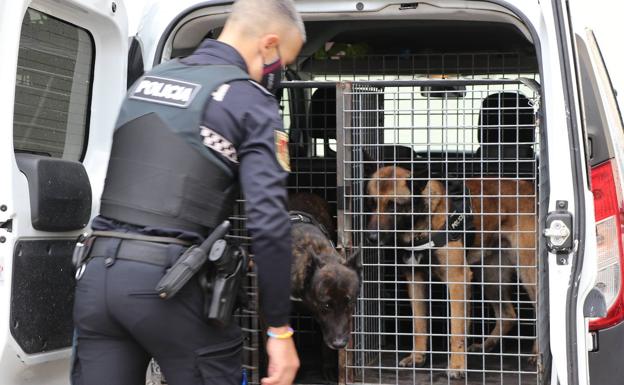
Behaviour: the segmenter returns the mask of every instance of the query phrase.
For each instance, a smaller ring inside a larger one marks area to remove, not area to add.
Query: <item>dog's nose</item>
[[[374,231],[370,231],[369,233],[368,231],[367,237],[370,243],[377,243],[379,239],[379,237],[378,232]]]
[[[336,337],[332,342],[332,347],[335,349],[342,349],[347,346],[348,338],[346,337]]]

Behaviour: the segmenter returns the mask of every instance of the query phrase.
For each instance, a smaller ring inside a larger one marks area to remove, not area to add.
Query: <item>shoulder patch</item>
[[[207,147],[213,150],[223,156],[229,160],[234,163],[238,163],[237,152],[235,147],[232,143],[222,136],[213,130],[205,126],[200,126],[201,130],[201,134],[203,138],[203,144]]]
[[[275,136],[276,151],[276,155],[278,162],[283,169],[288,172],[291,172],[290,164],[289,147],[289,143],[288,135],[286,132],[279,130],[274,130]]]
[[[172,79],[164,78],[153,76],[145,76],[139,82],[137,86],[131,91],[130,98],[182,108],[187,108],[191,103],[201,88],[201,85],[193,83]]]
[[[212,99],[218,102],[222,102],[230,88],[230,84],[222,84],[216,91],[212,93]]]

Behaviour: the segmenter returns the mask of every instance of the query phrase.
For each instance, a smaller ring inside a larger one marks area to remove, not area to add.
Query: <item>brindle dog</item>
[[[467,301],[470,297],[470,285],[472,274],[469,263],[483,264],[484,295],[491,303],[497,319],[495,327],[482,344],[477,343],[469,347],[471,351],[492,350],[497,344],[501,337],[509,332],[513,325],[516,314],[511,301],[511,279],[514,267],[531,300],[536,302],[536,250],[535,185],[528,181],[487,179],[475,179],[464,182],[470,193],[471,215],[465,215],[464,220],[472,220],[474,236],[469,244],[464,244],[464,236],[460,237],[432,250],[432,271],[441,281],[446,282],[450,304],[450,358],[447,371],[450,378],[463,378],[466,367],[466,336],[469,329]],[[368,225],[369,240],[374,243],[395,245],[393,237],[397,236],[396,247],[407,248],[423,239],[428,239],[431,231],[446,231],[451,204],[443,181],[412,178],[411,172],[401,167],[387,166],[376,171],[367,185],[367,191],[374,207]],[[426,277],[423,269],[412,269],[406,276],[414,320],[413,352],[400,362],[401,366],[424,365],[428,341],[427,330]]]
[[[320,325],[325,343],[331,349],[342,349],[347,345],[350,334],[351,320],[360,285],[360,266],[358,253],[353,253],[347,258],[336,250],[332,241],[335,236],[334,226],[328,203],[317,195],[306,193],[298,193],[289,197],[289,207],[292,223],[293,257],[291,291],[293,297],[300,298]]]

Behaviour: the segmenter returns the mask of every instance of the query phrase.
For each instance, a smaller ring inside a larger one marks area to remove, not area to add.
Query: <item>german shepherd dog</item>
[[[536,301],[536,226],[534,194],[535,185],[528,181],[487,179],[465,180],[465,186],[469,192],[470,214],[464,213],[464,221],[471,220],[473,225],[472,237],[447,238],[444,244],[436,245],[431,252],[432,273],[446,283],[450,305],[450,357],[448,365],[449,378],[463,378],[466,367],[466,336],[469,329],[467,300],[470,296],[471,270],[468,264],[483,264],[484,295],[492,305],[497,320],[494,328],[484,342],[471,345],[469,351],[490,351],[497,345],[501,336],[506,335],[512,327],[516,314],[511,302],[511,279],[515,268],[531,300]],[[367,185],[367,192],[373,206],[367,228],[369,242],[395,246],[394,235],[398,248],[407,248],[429,238],[431,233],[437,231],[447,231],[452,205],[444,182],[433,179],[418,178],[414,178],[409,170],[400,167],[386,166],[375,171]],[[400,366],[421,366],[425,362],[428,342],[425,295],[426,272],[416,267],[406,274],[413,316],[413,349],[411,354],[400,362]]]
[[[301,299],[320,326],[326,346],[336,350],[344,348],[349,340],[352,316],[360,285],[360,272],[359,253],[353,253],[347,258],[335,249],[332,239],[336,236],[328,203],[322,198],[316,195],[307,193],[299,193],[289,196],[289,207],[292,225],[293,258],[291,288],[292,297]]]

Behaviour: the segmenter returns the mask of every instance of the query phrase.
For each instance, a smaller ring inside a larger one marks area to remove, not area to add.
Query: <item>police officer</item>
[[[240,329],[234,324],[218,325],[206,319],[203,312],[204,294],[196,278],[191,279],[173,299],[160,299],[154,288],[167,270],[190,244],[200,243],[211,231],[231,214],[239,185],[246,199],[247,228],[251,234],[257,272],[262,316],[267,325],[268,377],[262,380],[264,385],[292,384],[299,362],[288,325],[291,252],[290,226],[287,213],[285,183],[289,166],[286,137],[274,93],[279,84],[284,65],[294,61],[306,38],[303,23],[291,0],[237,0],[218,40],[205,40],[191,56],[158,66],[137,81],[130,90],[119,115],[99,214],[91,227],[100,234],[91,245],[87,260],[78,271],[74,316],[78,337],[72,379],[75,385],[137,385],[145,383],[146,366],[152,356],[158,361],[170,385],[215,384],[241,384],[242,339]]]

